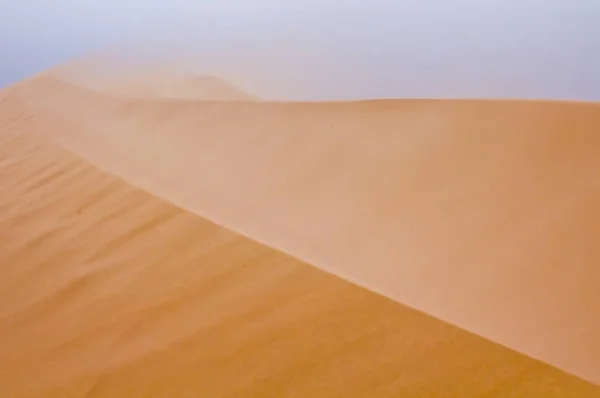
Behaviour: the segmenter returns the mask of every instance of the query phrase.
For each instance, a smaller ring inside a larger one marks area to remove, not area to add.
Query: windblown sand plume
[[[82,65],[48,72],[0,92],[0,397],[600,397],[600,244],[600,157],[600,106],[595,104],[547,102],[398,100],[318,103],[268,102],[215,77],[192,77],[163,70],[119,76],[91,73]]]

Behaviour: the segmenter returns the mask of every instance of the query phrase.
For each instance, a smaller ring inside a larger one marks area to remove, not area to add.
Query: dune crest
[[[97,132],[107,133],[115,120],[101,121],[114,97],[72,96],[66,87],[37,81],[0,94],[0,322],[0,396],[5,397],[253,397],[409,397],[542,396],[551,398],[598,397],[599,387],[351,284],[282,253],[259,244],[168,203],[94,167],[81,157],[83,141],[71,141],[66,138],[86,139],[89,123],[99,123]],[[59,108],[41,108],[38,100],[54,98],[60,96]],[[55,139],[76,148],[78,156],[56,144]],[[146,135],[148,145],[162,145],[157,136]],[[70,98],[74,100],[70,114],[60,113]],[[142,150],[134,135],[128,150]],[[107,155],[110,144],[92,153]],[[93,161],[106,166],[104,157],[96,156]],[[104,144],[90,137],[89,145]],[[122,137],[111,145],[125,143]]]
[[[142,188],[231,229],[389,297],[594,382],[600,382],[600,295],[596,287],[600,281],[598,236],[600,232],[600,212],[594,201],[600,194],[597,182],[600,110],[597,104],[548,102],[395,100],[340,103],[292,103],[121,99],[76,87],[49,75],[20,90],[32,113],[45,125],[62,126],[55,130],[40,131],[86,159]]]

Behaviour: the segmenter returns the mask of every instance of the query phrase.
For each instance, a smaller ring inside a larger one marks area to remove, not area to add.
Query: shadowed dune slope
[[[204,217],[349,280],[507,346],[595,382],[600,382],[600,244],[600,177],[600,105],[586,103],[495,101],[378,101],[339,103],[302,103],[129,100],[88,91],[47,75],[13,92],[43,124],[58,127],[42,132],[100,167]]]
[[[176,204],[245,235],[382,294],[594,382],[600,382],[600,266],[600,207],[600,157],[600,106],[594,104],[547,102],[406,100],[339,103],[310,103],[236,102],[124,99],[83,89],[47,75],[12,92],[44,126],[56,126],[40,131],[99,167]]]
[[[78,119],[58,114],[52,124],[47,115],[32,116],[30,105],[12,92],[0,94],[0,369],[0,396],[5,397],[294,397],[508,397],[524,396],[563,397],[599,397],[600,388],[368,291],[202,219],[99,170],[55,144],[47,136],[59,136],[66,122]],[[96,108],[73,108],[73,112],[94,112]]]

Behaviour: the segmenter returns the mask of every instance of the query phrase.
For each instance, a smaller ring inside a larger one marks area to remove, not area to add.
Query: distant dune
[[[0,395],[8,397],[190,397],[480,397],[598,397],[600,377],[600,272],[598,163],[600,107],[594,104],[493,101],[434,101],[422,100],[321,103],[283,103],[264,101],[212,76],[190,78],[166,72],[131,75],[126,79],[66,73],[64,68],[0,92]]]
[[[71,83],[79,87],[85,88],[119,97],[151,99],[175,99],[198,100],[231,101],[254,101],[258,98],[231,84],[225,80],[216,76],[199,75],[188,69],[176,66],[164,66],[160,63],[150,62],[145,66],[138,61],[120,54],[121,59],[114,60],[115,55],[109,56],[101,54],[97,56],[71,62],[52,71],[52,75],[62,81]]]

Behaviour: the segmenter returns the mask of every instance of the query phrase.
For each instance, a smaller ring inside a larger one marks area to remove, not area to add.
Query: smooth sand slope
[[[600,206],[600,134],[600,106],[594,104],[497,101],[378,101],[343,103],[309,103],[237,102],[126,99],[76,86],[49,74],[15,92],[42,126],[38,130],[103,169],[210,220],[389,297],[594,382],[600,382]]]
[[[140,190],[100,170],[55,144],[52,137],[60,137],[63,129],[80,120],[74,113],[87,113],[91,117],[103,108],[88,108],[85,100],[70,114],[55,114],[52,121],[26,98],[37,82],[28,88],[18,87],[0,94],[0,396],[5,397],[423,397],[600,397],[600,388],[349,283],[284,254],[229,231]]]

